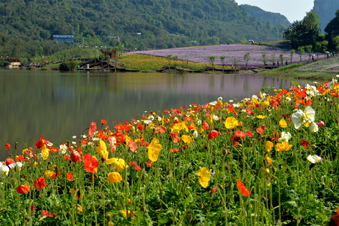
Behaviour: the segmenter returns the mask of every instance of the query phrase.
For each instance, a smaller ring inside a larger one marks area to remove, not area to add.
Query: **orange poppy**
[[[39,178],[35,180],[33,186],[39,188],[37,189],[41,190],[45,187],[47,186],[45,182],[45,178],[43,177],[39,177]]]
[[[237,179],[237,183],[236,185],[239,190],[242,194],[243,195],[246,197],[248,197],[251,193],[242,182],[240,179]]]

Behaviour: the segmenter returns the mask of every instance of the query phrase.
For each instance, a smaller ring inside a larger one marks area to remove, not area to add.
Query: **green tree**
[[[317,61],[319,57],[319,52],[322,46],[322,43],[321,42],[317,42],[315,45],[316,50],[317,54]]]
[[[280,62],[281,60],[281,62],[282,67],[285,60],[284,54],[282,52],[279,56]]]
[[[311,45],[307,45],[305,48],[308,53],[309,57],[309,62],[311,59],[312,54],[312,50],[313,46]]]
[[[333,39],[333,40],[335,44],[335,49],[337,54],[339,51],[339,35],[337,36]]]
[[[298,48],[298,52],[300,59],[300,63],[302,61],[302,57],[305,53],[304,47],[300,47]]]
[[[261,61],[263,61],[264,65],[265,67],[268,61],[268,58],[266,53],[264,53],[263,52]]]
[[[295,52],[294,48],[293,50],[292,48],[290,52],[291,60],[291,65],[293,60],[293,56]]]
[[[275,65],[276,59],[276,54],[271,54],[271,60],[273,67]]]
[[[220,56],[220,58],[223,68],[223,73],[224,71],[224,65],[226,57],[227,56]]]
[[[208,57],[209,59],[210,64],[212,64],[212,67],[214,71],[214,64],[216,57],[214,56],[210,56]]]
[[[238,58],[234,57],[233,56],[232,62],[233,66],[234,66],[236,72],[236,67],[237,65],[240,61]]]
[[[251,59],[251,57],[250,52],[249,52],[245,54],[243,58],[246,63],[246,70],[248,67],[248,63]]]

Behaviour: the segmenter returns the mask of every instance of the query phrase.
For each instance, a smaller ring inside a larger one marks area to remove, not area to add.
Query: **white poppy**
[[[315,112],[312,108],[311,106],[307,106],[304,111],[300,110],[301,109],[297,110],[293,115],[292,113],[292,120],[295,126],[295,129],[299,129],[301,126],[307,122],[311,123],[314,122],[315,118]]]
[[[147,124],[152,124],[152,121],[150,120],[144,120],[144,123]]]
[[[162,120],[162,118],[160,117],[158,117],[158,121],[161,122]]]
[[[202,121],[200,119],[197,121],[197,125],[201,125]]]
[[[93,141],[99,141],[101,139],[99,137],[95,137],[94,136]]]
[[[213,102],[208,103],[213,106],[217,104],[217,101],[213,101]]]
[[[0,177],[3,179],[7,177],[9,172],[9,168],[5,165],[1,165],[0,168]]]
[[[306,90],[306,94],[313,96],[315,96],[319,95],[319,92],[315,86],[311,86],[308,84],[307,83],[305,88],[308,90]]]
[[[224,99],[222,97],[218,97],[218,101],[222,101]]]
[[[313,155],[309,155],[307,158],[307,160],[311,162],[313,164],[319,163],[322,162],[323,159],[319,156],[315,155],[311,156]]]
[[[314,122],[313,121],[310,125],[310,131],[313,132],[318,132],[318,125]]]
[[[154,120],[154,116],[152,115],[151,114],[148,118],[148,120]]]
[[[193,134],[194,139],[196,139],[198,136],[198,132],[196,131],[194,131]]]
[[[74,139],[76,139],[76,136],[71,137]]]
[[[218,121],[219,119],[219,117],[215,115],[212,116],[215,121]]]
[[[292,136],[291,135],[289,132],[283,132],[282,131],[281,136],[278,140],[279,143],[285,142],[283,143],[288,143],[289,139],[291,139]]]
[[[232,101],[234,100],[229,100],[230,103],[234,102]]]

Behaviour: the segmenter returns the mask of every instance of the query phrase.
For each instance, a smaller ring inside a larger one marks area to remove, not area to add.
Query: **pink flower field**
[[[248,63],[250,67],[263,67],[262,54],[266,53],[269,60],[268,65],[272,64],[271,59],[273,54],[275,54],[276,60],[275,62],[280,61],[279,58],[280,54],[283,53],[285,58],[288,62],[290,64],[291,59],[290,52],[276,47],[271,47],[254,45],[238,44],[232,45],[218,45],[210,46],[192,47],[188,47],[169,49],[156,50],[142,51],[134,52],[134,53],[165,57],[168,55],[178,56],[179,60],[188,60],[194,62],[205,63],[209,63],[209,56],[216,56],[215,64],[221,65],[222,63],[219,56],[226,56],[225,65],[232,65],[233,58],[237,58],[239,61],[238,66],[244,66],[246,62],[243,59],[244,55],[250,51],[251,59]],[[293,63],[297,63],[300,62],[300,57],[296,52],[293,56]],[[309,60],[309,56],[306,52],[302,57],[302,61],[305,62]],[[326,56],[323,54],[319,54],[319,59]]]

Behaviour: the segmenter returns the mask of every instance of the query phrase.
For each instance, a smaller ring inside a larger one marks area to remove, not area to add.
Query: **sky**
[[[308,12],[312,9],[313,9],[314,4],[314,0],[234,0],[239,4],[237,5],[246,4],[256,6],[266,11],[272,12],[279,13],[287,17],[287,19],[291,22],[293,22],[297,20],[302,20],[306,14],[306,12]]]

